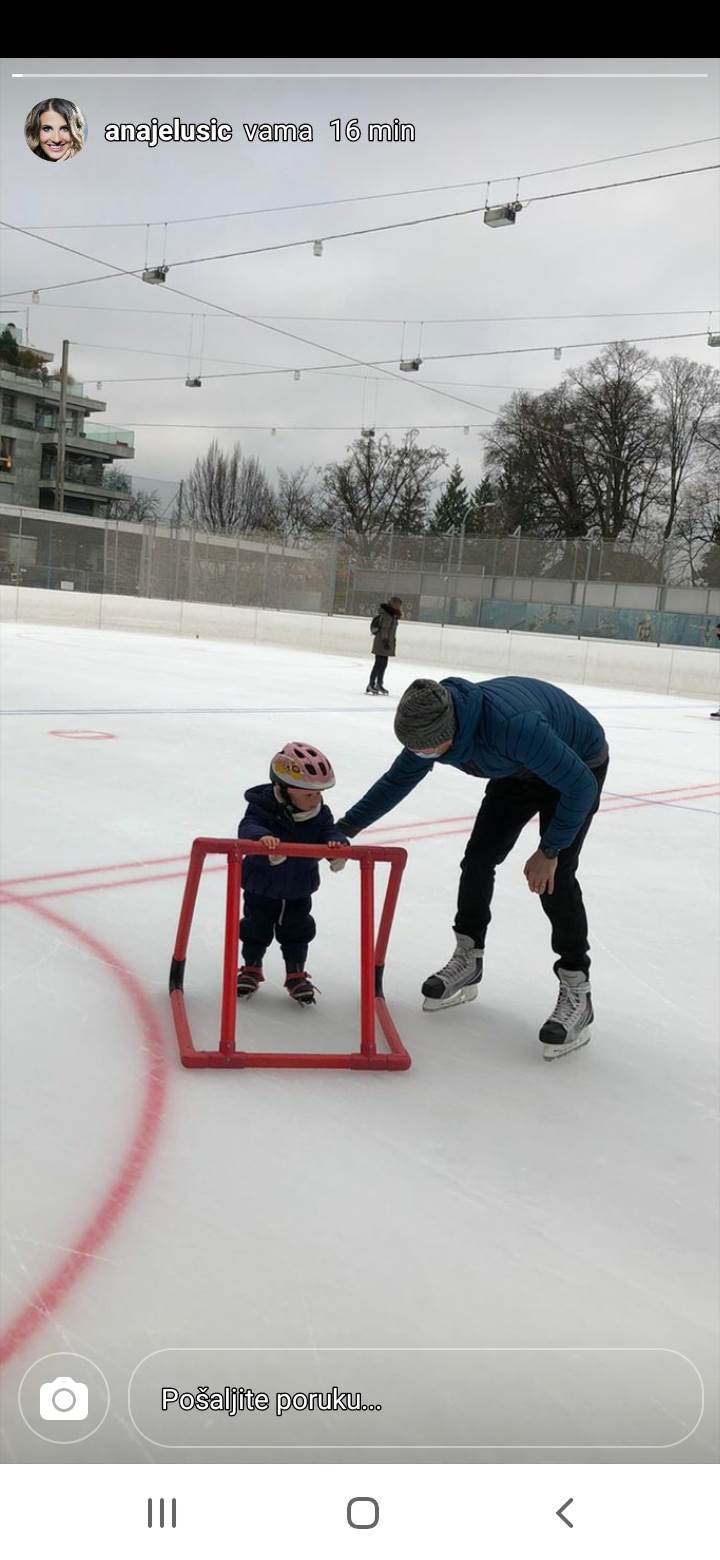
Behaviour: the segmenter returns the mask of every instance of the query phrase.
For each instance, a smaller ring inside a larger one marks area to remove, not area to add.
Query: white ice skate
[[[543,1047],[544,1059],[551,1060],[565,1056],[587,1044],[591,1037],[591,1027],[594,1019],[589,980],[584,971],[573,971],[558,967],[556,972],[560,983],[560,989],[555,1009],[541,1029],[539,1037]]]
[[[456,933],[456,950],[443,968],[426,979],[421,988],[424,999],[423,1006],[424,1011],[437,1011],[472,1001],[477,997],[477,988],[482,977],[483,963],[483,949],[475,945],[472,936]]]

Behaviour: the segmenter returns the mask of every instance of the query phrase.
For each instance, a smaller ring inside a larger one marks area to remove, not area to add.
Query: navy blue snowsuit
[[[251,855],[243,859],[243,916],[240,923],[243,964],[258,967],[274,936],[280,945],[288,971],[303,971],[309,945],[316,933],[316,925],[311,913],[312,895],[320,885],[319,863],[315,858],[290,857],[278,866],[272,866],[267,856]],[[256,840],[272,835],[287,843],[300,844],[348,843],[348,839],[335,822],[331,810],[323,803],[317,816],[298,822],[294,817],[292,808],[277,800],[272,783],[250,787],[245,793],[247,809],[238,827],[238,838]]]

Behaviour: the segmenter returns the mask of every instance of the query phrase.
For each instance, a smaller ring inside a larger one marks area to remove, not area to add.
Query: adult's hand
[[[338,872],[344,869],[347,864],[347,857],[328,857],[331,871]],[[346,842],[339,840],[330,840],[328,843],[330,847],[342,848]]]
[[[557,864],[557,858],[549,859],[539,848],[527,861],[524,868],[524,873],[531,891],[540,894],[552,894]]]

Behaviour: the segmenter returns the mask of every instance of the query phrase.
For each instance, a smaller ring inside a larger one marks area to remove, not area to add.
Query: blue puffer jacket
[[[350,843],[335,823],[330,809],[323,803],[319,814],[305,822],[297,822],[276,798],[272,783],[250,787],[244,794],[248,807],[238,827],[238,838],[257,840],[267,835],[274,836],[285,842],[295,844]],[[271,866],[267,856],[251,856],[244,857],[242,867],[242,883],[245,890],[274,899],[301,899],[316,891],[321,883],[317,858],[290,857],[279,866]]]
[[[356,833],[370,825],[402,801],[431,770],[435,763],[457,768],[470,775],[494,779],[525,775],[539,778],[560,792],[556,809],[540,844],[557,851],[570,844],[597,798],[597,782],[590,769],[608,757],[604,729],[589,711],[556,686],[533,678],[509,676],[476,683],[456,676],[441,680],[452,696],[456,719],[456,734],[449,752],[436,759],[423,759],[405,748],[390,768],[344,816],[342,821]]]

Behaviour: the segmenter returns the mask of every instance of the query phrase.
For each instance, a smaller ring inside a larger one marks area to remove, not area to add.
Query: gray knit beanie
[[[455,714],[451,696],[447,688],[435,681],[427,679],[416,679],[405,691],[400,700],[395,715],[394,728],[397,738],[403,745],[416,751],[428,748],[434,748],[454,738],[456,727]]]

